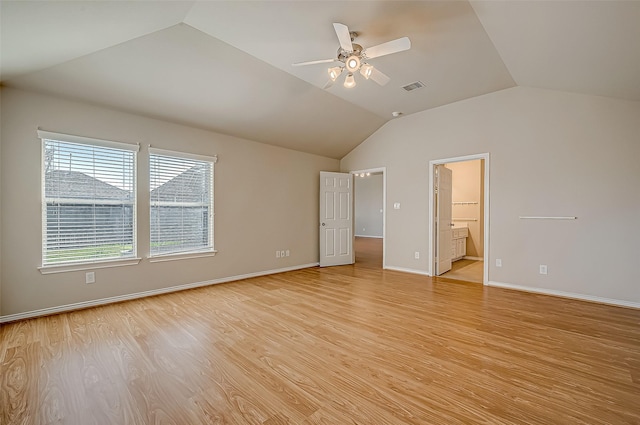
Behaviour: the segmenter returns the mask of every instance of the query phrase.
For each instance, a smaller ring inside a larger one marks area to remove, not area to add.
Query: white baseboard
[[[8,315],[0,316],[0,323],[3,323],[60,313],[92,307],[119,302],[152,296],[217,284],[274,274],[308,268],[318,266],[319,262],[306,264],[277,269],[257,272],[198,282],[180,285],[141,292],[76,303]]]
[[[427,276],[431,276],[429,273],[421,270],[406,268],[391,266],[384,266],[384,269],[396,271],[423,275]]]
[[[465,256],[461,259],[477,261],[482,261],[484,260],[483,257]]]
[[[364,235],[360,235],[356,234],[355,237],[370,238],[374,238],[381,239],[384,237],[382,236],[378,236]]]
[[[510,289],[540,294],[560,297],[579,300],[611,305],[622,307],[626,307],[640,309],[640,303],[622,300],[611,299],[595,296],[567,292],[543,288],[537,288],[500,282],[490,281],[486,285],[496,287]]]

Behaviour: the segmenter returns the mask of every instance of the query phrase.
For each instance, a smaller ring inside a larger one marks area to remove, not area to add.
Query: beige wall
[[[314,263],[318,262],[318,246],[319,170],[338,171],[338,160],[311,155],[71,101],[5,88],[2,94],[2,279],[2,314],[6,316],[35,310],[181,285]],[[84,271],[42,275],[37,269],[41,261],[40,143],[36,133],[38,127],[44,130],[123,142],[142,144],[138,164],[138,226],[139,256],[144,257],[140,265],[96,270],[96,284],[85,285]],[[143,189],[148,186],[146,154],[148,143],[154,147],[206,155],[218,154],[219,160],[215,167],[215,246],[219,253],[213,257],[150,264],[145,257],[149,250],[148,192]],[[290,258],[275,259],[276,249],[291,251]]]
[[[386,260],[388,266],[430,272],[428,255],[421,255],[421,260],[414,260],[413,251],[428,253],[428,161],[490,152],[490,191],[489,270],[489,280],[554,293],[573,294],[640,306],[640,269],[636,266],[640,253],[640,191],[637,186],[640,181],[640,102],[627,101],[555,91],[517,87],[459,102],[390,121],[340,162],[343,170],[363,169],[387,166],[387,187]],[[574,221],[520,220],[518,216],[578,216]],[[540,264],[548,264],[548,275],[538,274]],[[397,211],[390,207],[398,201],[403,207]],[[496,258],[502,259],[503,267],[495,268]]]
[[[452,216],[456,225],[465,224],[469,230],[469,236],[466,242],[467,256],[474,257],[483,257],[484,246],[483,237],[483,164],[483,160],[479,159],[477,160],[456,162],[445,164],[452,172]],[[455,220],[461,218],[467,218],[472,219],[464,222],[457,220]]]
[[[378,237],[383,237],[383,214],[381,210],[383,209],[383,174],[374,174],[372,175],[363,177],[355,176],[355,233],[356,236]]]

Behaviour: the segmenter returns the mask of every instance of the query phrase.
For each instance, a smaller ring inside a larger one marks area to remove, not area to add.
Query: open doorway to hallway
[[[430,162],[430,167],[432,182],[430,193],[431,212],[430,217],[431,223],[432,263],[432,275],[471,282],[484,283],[488,282],[488,268],[485,260],[488,256],[488,153],[463,157],[446,159]],[[452,175],[449,182],[451,209],[438,209],[438,181],[434,173],[440,167],[446,167]],[[451,268],[435,267],[438,258],[444,265],[450,264]],[[443,211],[447,211],[448,217],[437,217]],[[440,228],[451,230],[435,234]],[[446,244],[441,241],[444,234],[447,238]]]
[[[385,198],[385,179],[384,168],[354,171],[354,249],[357,265],[380,269],[384,267]]]

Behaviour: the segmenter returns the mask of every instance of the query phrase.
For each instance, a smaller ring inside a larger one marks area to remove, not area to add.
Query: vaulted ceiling
[[[640,101],[640,1],[266,1],[1,1],[0,77],[4,86],[34,90],[324,156],[341,158],[389,120],[395,110],[405,115],[518,85],[597,95]],[[325,90],[328,64],[293,67],[295,62],[335,58],[339,43],[331,23],[338,22],[358,33],[356,42],[366,48],[407,35],[412,45],[410,50],[373,59],[369,62],[391,79],[384,87],[356,74],[356,87],[347,90],[340,82]],[[409,92],[401,87],[420,80],[425,87]]]

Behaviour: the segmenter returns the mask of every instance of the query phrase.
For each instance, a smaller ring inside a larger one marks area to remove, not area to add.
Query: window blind
[[[136,160],[136,145],[124,149],[80,143],[75,135],[74,142],[42,138],[43,155],[43,266],[60,264],[131,258],[136,254],[135,220],[136,200],[135,192]],[[124,145],[114,141],[113,145]]]
[[[176,153],[166,153],[150,149],[150,256],[209,251],[213,250],[213,174],[215,158],[209,160]]]

